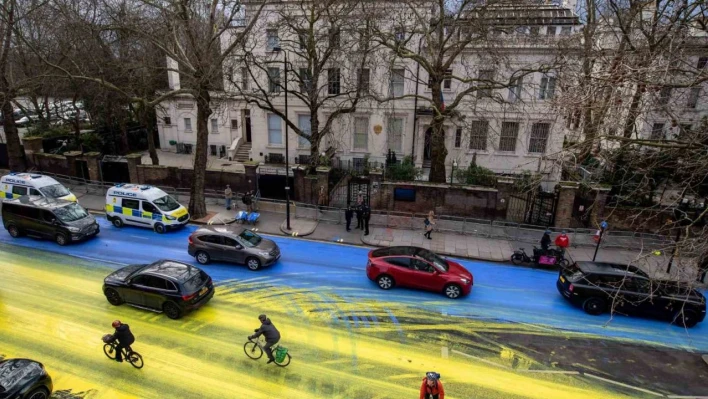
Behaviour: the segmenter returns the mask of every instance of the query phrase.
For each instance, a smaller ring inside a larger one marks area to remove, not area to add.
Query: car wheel
[[[105,290],[105,295],[109,303],[115,306],[119,306],[120,305],[124,302],[120,296],[120,295],[115,289],[109,288]]]
[[[249,270],[255,271],[259,269],[261,267],[261,263],[259,259],[254,257],[250,257],[246,259],[246,266],[247,266]]]
[[[63,246],[67,244],[68,243],[68,239],[65,234],[60,233],[55,236],[55,240],[58,245]]]
[[[156,223],[153,230],[159,234],[161,234],[165,233],[166,229],[166,228],[163,224],[159,223]]]
[[[116,228],[120,228],[123,227],[124,223],[123,220],[119,217],[115,217],[114,219],[113,217],[112,223]]]
[[[387,275],[382,275],[377,278],[377,283],[380,288],[384,290],[388,290],[392,288],[395,284],[394,280],[391,276]]]
[[[203,265],[207,265],[210,261],[210,257],[207,252],[202,251],[198,251],[195,255],[197,262]]]
[[[606,307],[606,303],[603,299],[596,297],[592,297],[587,299],[583,303],[583,310],[587,313],[591,315],[600,315],[605,311]]]
[[[16,238],[20,236],[20,232],[18,228],[16,226],[12,225],[8,227],[8,231],[10,235],[14,238]]]
[[[179,307],[179,306],[172,302],[166,302],[163,306],[163,310],[166,315],[171,319],[178,319],[182,317],[182,311]]]
[[[513,254],[511,257],[511,262],[515,265],[520,265],[522,262],[523,264],[523,259],[522,255],[518,254]]]
[[[46,388],[41,387],[36,389],[26,396],[27,398],[28,399],[48,399],[49,397],[49,393]]]
[[[679,310],[674,317],[673,324],[679,325],[679,326],[687,328],[691,328],[695,326],[698,322],[698,318],[697,313],[691,310]]]
[[[459,298],[462,294],[462,290],[460,286],[456,284],[449,284],[445,286],[443,291],[446,296],[451,299],[455,299]]]

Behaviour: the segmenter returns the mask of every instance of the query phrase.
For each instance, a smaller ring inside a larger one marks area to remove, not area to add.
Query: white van
[[[0,178],[0,198],[5,199],[9,199],[18,198],[24,195],[40,196],[52,199],[61,199],[78,203],[76,196],[60,183],[51,177],[32,173],[15,173],[13,172]]]
[[[121,227],[125,224],[152,228],[158,233],[164,233],[167,229],[180,227],[188,223],[190,219],[187,209],[166,193],[158,188],[147,185],[125,184],[118,184],[107,191],[106,198],[106,208],[107,219],[116,227]]]

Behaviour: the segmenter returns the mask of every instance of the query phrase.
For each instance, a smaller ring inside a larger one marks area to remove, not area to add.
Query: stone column
[[[256,190],[258,186],[258,177],[257,170],[260,163],[252,162],[245,162],[244,164],[246,180],[245,184],[247,190]],[[232,189],[236,189],[235,185],[231,181]]]
[[[128,163],[130,183],[139,184],[141,183],[139,174],[138,169],[138,165],[142,165],[142,155],[138,153],[133,153],[135,154],[130,154],[125,157]]]
[[[330,201],[329,196],[329,175],[331,168],[329,167],[316,167],[317,177],[317,185],[315,193],[316,193],[315,203],[319,204],[319,194],[321,187],[325,187],[324,188],[326,195],[325,201],[323,205],[328,206]]]
[[[26,157],[26,160],[31,164],[27,167],[34,167],[41,170],[39,167],[38,161],[35,158],[34,154],[43,153],[43,137],[22,137],[22,143]]]
[[[89,180],[94,181],[102,181],[100,159],[100,153],[96,152],[90,152],[84,154],[84,158],[87,163],[89,174]]]
[[[306,195],[305,178],[306,169],[299,167],[293,167],[292,170],[294,174],[294,182],[293,186],[291,190],[292,195],[291,200],[298,202],[305,202]]]
[[[605,218],[604,211],[606,205],[607,199],[610,189],[609,187],[603,187],[597,186],[592,188],[592,191],[594,195],[594,200],[591,212],[591,222],[598,224]]]
[[[380,209],[382,208],[387,209],[387,204],[384,203],[382,196],[384,192],[382,185],[383,179],[383,172],[378,170],[374,171],[370,171],[369,175],[370,183],[370,202],[369,206],[373,209]]]
[[[579,183],[575,182],[560,182],[558,186],[559,191],[554,227],[561,228],[567,228],[571,227],[572,216],[576,193],[579,187]]]
[[[67,162],[67,168],[69,176],[82,178],[84,177],[79,175],[79,171],[77,168],[76,162],[83,154],[79,151],[72,151],[64,153],[64,157],[66,158]]]
[[[511,179],[499,178],[496,185],[497,191],[496,196],[495,217],[499,219],[506,219],[507,211],[510,200],[511,195],[514,189],[513,185],[515,180]]]

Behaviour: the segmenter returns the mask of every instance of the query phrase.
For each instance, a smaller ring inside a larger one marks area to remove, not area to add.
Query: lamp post
[[[285,105],[285,157],[286,179],[286,184],[285,188],[286,196],[286,226],[287,230],[291,230],[290,221],[290,210],[289,193],[290,189],[289,184],[289,139],[288,134],[289,130],[288,121],[288,90],[287,85],[288,69],[287,52],[280,47],[277,46],[272,49],[276,52],[283,52],[284,56],[284,78],[285,84],[280,86],[284,87]]]
[[[458,165],[456,159],[453,159],[452,165],[451,172],[450,184],[453,185],[454,183],[454,175],[455,169]]]
[[[592,261],[594,262],[596,258],[604,232],[607,228],[608,227],[608,223],[607,222],[603,220],[600,225],[601,228],[596,247],[593,257]]]

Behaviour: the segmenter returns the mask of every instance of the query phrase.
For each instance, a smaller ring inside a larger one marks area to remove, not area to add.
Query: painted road
[[[369,300],[402,305],[411,305],[443,315],[462,317],[482,321],[501,322],[513,329],[521,325],[543,332],[588,334],[699,351],[708,351],[708,323],[702,323],[688,331],[662,321],[617,315],[596,317],[588,315],[580,309],[569,305],[558,293],[555,286],[557,273],[484,262],[457,260],[474,274],[475,284],[471,295],[456,301],[448,300],[441,295],[402,289],[383,291],[365,277],[364,270],[368,249],[364,248],[279,237],[272,237],[282,249],[282,259],[275,265],[254,273],[241,266],[216,263],[203,267],[224,290],[237,290],[243,281],[251,282],[265,289],[272,287],[287,287],[336,295],[344,301],[353,304],[355,312],[332,315],[369,323],[373,317],[364,309],[356,308],[355,304],[363,300]],[[0,233],[0,242],[40,249],[81,257],[115,268],[132,263],[148,263],[160,258],[167,258],[197,264],[186,252],[187,237],[197,227],[189,226],[182,230],[159,235],[147,229],[133,227],[115,228],[101,218],[102,231],[97,239],[75,245],[60,247],[54,243],[27,238],[14,239],[3,229]]]

